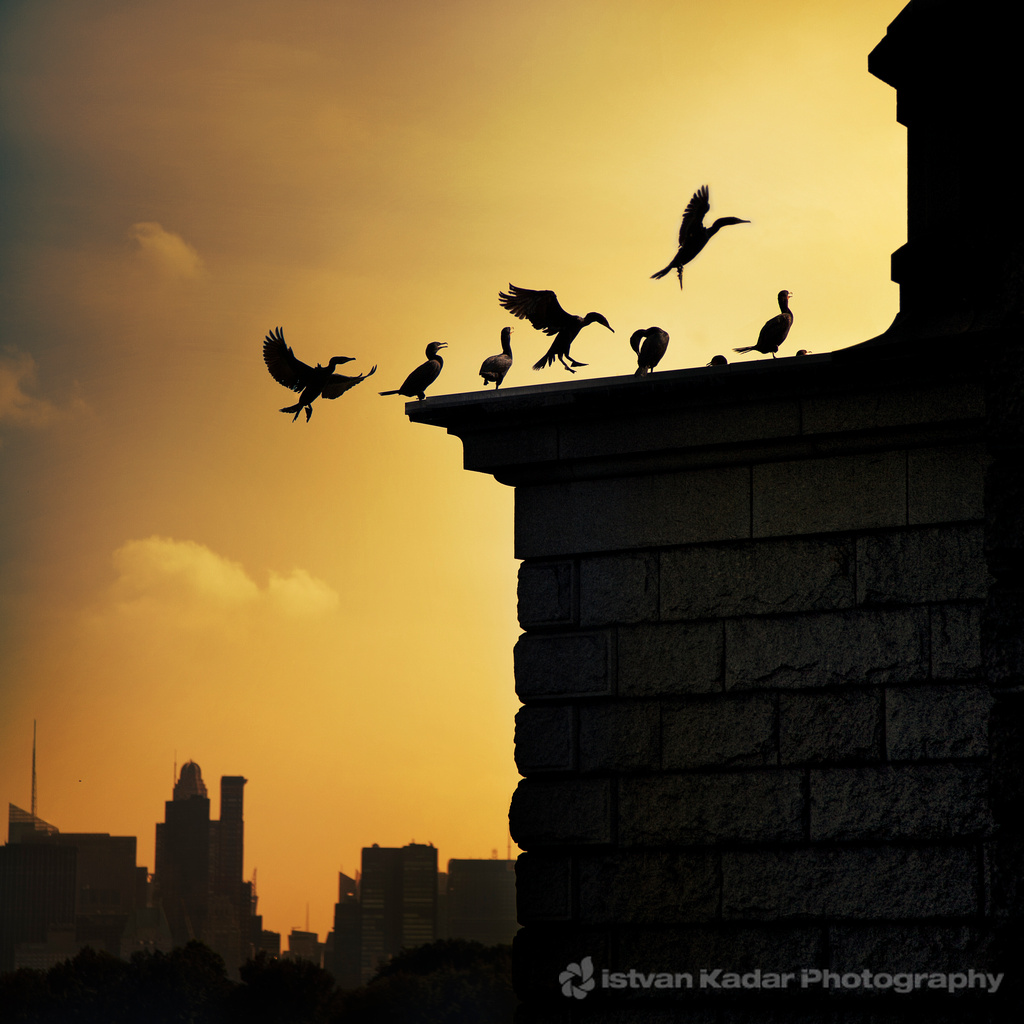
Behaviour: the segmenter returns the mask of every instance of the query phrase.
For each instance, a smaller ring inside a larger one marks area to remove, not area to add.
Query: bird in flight
[[[668,333],[658,327],[652,327],[645,329],[637,330],[630,336],[630,345],[637,354],[638,360],[638,367],[634,375],[645,375],[651,372],[665,354],[670,339]]]
[[[734,352],[743,353],[755,350],[764,353],[771,353],[773,358],[781,345],[786,339],[793,323],[794,317],[792,312],[789,308],[788,300],[792,297],[792,293],[786,290],[781,290],[777,297],[781,312],[767,321],[761,329],[757,343],[751,346],[735,348]]]
[[[485,386],[489,383],[494,383],[497,390],[512,365],[513,359],[510,342],[512,327],[507,326],[501,329],[501,338],[502,352],[498,354],[487,357],[481,365],[479,372]]]
[[[553,364],[557,357],[569,372],[575,373],[575,367],[588,365],[572,358],[569,353],[571,344],[584,327],[593,323],[599,323],[614,333],[605,317],[601,313],[590,312],[584,317],[567,313],[560,305],[554,291],[525,289],[509,284],[509,293],[499,292],[499,304],[518,318],[528,320],[534,328],[555,337],[547,352],[532,368],[538,370]]]
[[[694,193],[684,211],[679,232],[677,253],[671,262],[663,269],[651,275],[652,279],[660,279],[673,270],[677,271],[680,287],[682,288],[683,267],[695,258],[703,249],[709,240],[724,226],[751,222],[735,217],[726,217],[715,220],[709,228],[704,225],[704,218],[710,209],[708,186],[704,185]]]
[[[312,367],[298,359],[291,348],[286,344],[282,328],[278,327],[266,336],[263,346],[263,355],[268,371],[277,382],[295,392],[301,392],[297,404],[279,410],[286,413],[294,413],[293,423],[305,407],[307,423],[312,415],[312,403],[318,396],[334,400],[377,370],[376,365],[364,375],[350,377],[334,373],[335,365],[351,361],[354,357],[336,356],[331,358],[326,368],[319,364]]]
[[[443,360],[439,353],[440,349],[448,347],[446,342],[432,342],[426,346],[425,352],[427,359],[410,373],[400,388],[378,393],[384,395],[400,394],[406,397],[415,397],[421,401],[425,398],[425,390],[439,375],[443,366]]]

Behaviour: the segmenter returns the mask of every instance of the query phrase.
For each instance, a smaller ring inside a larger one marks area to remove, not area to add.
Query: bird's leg
[[[306,422],[308,423],[311,417],[312,413],[312,406],[308,404],[305,408],[306,412]]]
[[[573,369],[562,355],[557,356],[565,369],[566,368],[570,373],[575,373],[575,370]]]
[[[295,413],[293,417],[293,421],[294,423],[297,419],[299,415],[302,410],[301,406]]]

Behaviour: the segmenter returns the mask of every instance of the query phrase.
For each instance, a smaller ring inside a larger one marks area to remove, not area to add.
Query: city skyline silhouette
[[[0,804],[28,802],[32,720],[39,719],[38,812],[64,830],[138,836],[140,863],[154,866],[155,825],[177,762],[247,777],[245,879],[258,867],[262,913],[282,931],[304,922],[326,933],[338,871],[354,872],[364,840],[399,847],[415,839],[470,858],[506,850],[508,802],[515,788],[513,647],[517,640],[512,490],[463,468],[459,441],[408,422],[401,400],[374,393],[399,384],[433,341],[446,341],[444,371],[426,395],[488,394],[477,373],[505,326],[514,326],[515,361],[496,396],[514,402],[516,389],[634,374],[633,331],[658,324],[673,340],[652,379],[753,342],[781,287],[799,296],[799,321],[786,345],[825,353],[882,332],[899,305],[888,256],[905,241],[905,132],[895,121],[892,89],[866,74],[866,57],[903,0],[852,5],[620,3],[530,3],[516,12],[526,31],[510,32],[504,5],[296,4],[128,5],[4,4],[0,80],[5,182],[1,261],[6,329],[0,365]],[[262,341],[278,325],[299,354],[315,363],[341,353],[377,375],[299,424],[279,412],[287,393],[265,370]],[[509,284],[555,291],[566,311],[601,310],[616,332],[591,326],[573,346],[586,368],[531,370],[551,341],[501,308],[496,295]],[[751,220],[721,232],[685,269],[685,285],[649,277],[672,254],[686,202],[706,182],[714,213]]]

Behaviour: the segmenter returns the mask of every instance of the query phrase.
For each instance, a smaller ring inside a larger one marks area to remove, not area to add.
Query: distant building
[[[361,983],[361,919],[358,881],[343,873],[339,873],[339,897],[334,909],[334,927],[328,938],[324,967],[333,975],[339,987],[343,989],[357,988]]]
[[[198,938],[221,955],[231,973],[254,954],[262,929],[262,920],[256,913],[252,884],[243,880],[244,829],[243,790],[246,780],[240,776],[224,776],[221,780],[221,820],[210,819],[210,803],[199,765],[190,760],[183,765],[171,799],[165,803],[165,821],[156,825],[156,896],[166,915],[175,947]]]
[[[289,959],[309,961],[319,967],[323,967],[324,944],[319,942],[317,933],[295,929],[292,929],[288,939],[289,946],[286,956]]]
[[[136,866],[136,837],[118,837],[103,833],[67,833],[16,806],[10,804],[8,843],[0,849],[0,970],[11,970],[21,966],[48,967],[70,957],[85,945],[119,956],[127,956],[137,947],[141,927],[145,932],[147,945],[162,947],[160,939],[168,936],[158,919],[147,921],[146,869]]]
[[[375,844],[362,850],[362,868],[360,882],[361,937],[361,979],[365,982],[376,972],[377,968],[404,948],[411,948],[435,941],[437,934],[437,851],[433,844],[413,844],[399,848],[383,848]]]
[[[486,945],[510,944],[519,927],[516,915],[515,861],[496,859],[451,859],[448,863],[446,901],[448,937],[478,941]]]
[[[279,958],[281,954],[281,938],[280,933],[267,930],[261,930],[257,942],[257,952],[264,951],[275,958]]]

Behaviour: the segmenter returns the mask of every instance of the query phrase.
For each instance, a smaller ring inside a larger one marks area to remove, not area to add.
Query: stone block
[[[779,750],[781,764],[882,760],[882,691],[840,690],[832,693],[816,693],[782,694],[779,698]]]
[[[780,850],[728,850],[722,852],[722,917],[727,920],[785,920],[803,917],[892,920],[971,915],[979,912],[978,856],[974,849],[944,846],[910,848],[884,845],[855,848],[818,847]]]
[[[881,926],[873,925],[837,924],[829,927],[829,950],[828,969],[841,972],[869,970],[874,973],[915,972],[954,972],[970,969],[983,970],[990,965],[992,933],[969,926],[931,923]]]
[[[611,690],[610,656],[607,634],[600,631],[564,634],[526,634],[520,637],[514,649],[516,693],[524,702],[536,698],[609,694]]]
[[[519,854],[516,864],[517,919],[524,926],[540,921],[567,920],[571,917],[572,866],[570,856],[566,854],[551,854],[528,852]]]
[[[721,689],[723,660],[723,626],[715,622],[690,624],[663,623],[655,625],[623,626],[617,630],[618,691],[620,695],[639,696],[714,692]]]
[[[515,553],[517,558],[553,557],[741,538],[750,536],[749,470],[740,466],[616,478],[602,478],[559,483],[522,485],[516,490]]]
[[[988,772],[980,766],[943,764],[821,769],[810,771],[810,840],[921,840],[981,836],[992,831],[992,819],[988,801]]]
[[[809,925],[742,925],[717,922],[713,924],[695,924],[657,928],[624,927],[620,931],[618,945],[618,964],[624,969],[631,967],[644,971],[676,969],[695,970],[721,968],[728,971],[747,971],[760,968],[764,971],[782,971],[819,964],[824,952],[823,929]]]
[[[622,778],[619,789],[619,839],[623,845],[701,845],[722,842],[781,842],[804,839],[803,816],[805,807],[801,771],[771,769],[736,772],[667,775]]]
[[[985,599],[990,581],[984,556],[982,524],[972,524],[955,527],[920,529],[868,535],[858,538],[856,560],[857,598],[858,604],[915,603],[975,599]]]
[[[558,456],[558,440],[556,430],[544,424],[512,427],[504,425],[500,428],[490,430],[484,429],[468,431],[460,435],[463,442],[463,463],[465,469],[500,473],[501,468],[540,462],[557,460]]]
[[[759,464],[753,467],[753,537],[783,536],[900,526],[906,522],[906,460],[903,452],[883,452]]]
[[[583,626],[650,621],[658,621],[658,557],[655,553],[637,552],[607,556],[593,556],[581,560],[579,572],[580,588],[580,621]]]
[[[989,459],[982,444],[969,444],[925,449],[911,449],[907,454],[907,520],[910,525],[984,519],[984,478]]]
[[[878,390],[848,395],[808,396],[802,403],[802,426],[804,434],[829,433],[843,433],[849,431],[907,426],[922,423],[936,423],[984,415],[984,393],[979,385],[958,383],[932,386],[925,389]]]
[[[929,622],[927,608],[897,609],[886,611],[859,611],[774,618],[742,619],[726,622],[725,686],[729,689],[781,687],[793,688],[894,683],[926,678],[928,672]]]
[[[989,751],[988,724],[992,701],[987,685],[928,686],[895,688],[886,692],[886,741],[889,759],[896,761],[931,758],[961,758],[984,757]]]
[[[577,458],[606,457],[610,454],[635,453],[639,454],[752,441],[759,443],[768,438],[794,437],[800,430],[800,409],[797,400],[771,399],[755,403],[723,406],[709,405],[691,409],[677,408],[667,415],[662,411],[650,414],[638,413],[622,419],[599,418],[566,423],[560,428],[559,453],[562,459]]]
[[[575,767],[574,744],[573,709],[568,705],[552,706],[534,706],[521,707],[515,718],[515,759],[517,767],[522,774],[527,776],[538,772],[571,770]]]
[[[509,814],[510,830],[513,840],[525,850],[538,846],[608,843],[612,837],[610,783],[605,779],[576,779],[554,780],[528,779],[520,782],[512,798]]]
[[[716,855],[708,851],[649,850],[634,852],[619,851],[579,857],[580,920],[584,925],[605,924],[623,926],[638,923],[667,923],[711,920],[716,916],[719,897],[718,863]]]
[[[727,767],[771,765],[777,762],[776,737],[776,719],[774,698],[764,694],[749,694],[738,697],[724,696],[684,701],[665,702],[662,707],[662,766],[667,770],[692,768],[713,765]]]
[[[518,616],[520,624],[525,628],[549,625],[568,625],[574,622],[574,567],[572,561],[523,563],[520,567],[518,577]]]
[[[796,538],[686,547],[661,553],[661,619],[668,620],[776,613],[852,607],[854,603],[853,544],[851,540],[810,539]]]
[[[982,608],[980,604],[970,605],[939,605],[932,608],[931,623],[931,677],[937,680],[950,680],[976,678],[981,676],[983,668],[982,643]]]
[[[587,703],[579,708],[579,758],[581,771],[628,771],[640,769],[657,769],[660,763],[660,729],[659,708],[656,703],[620,702]]]

